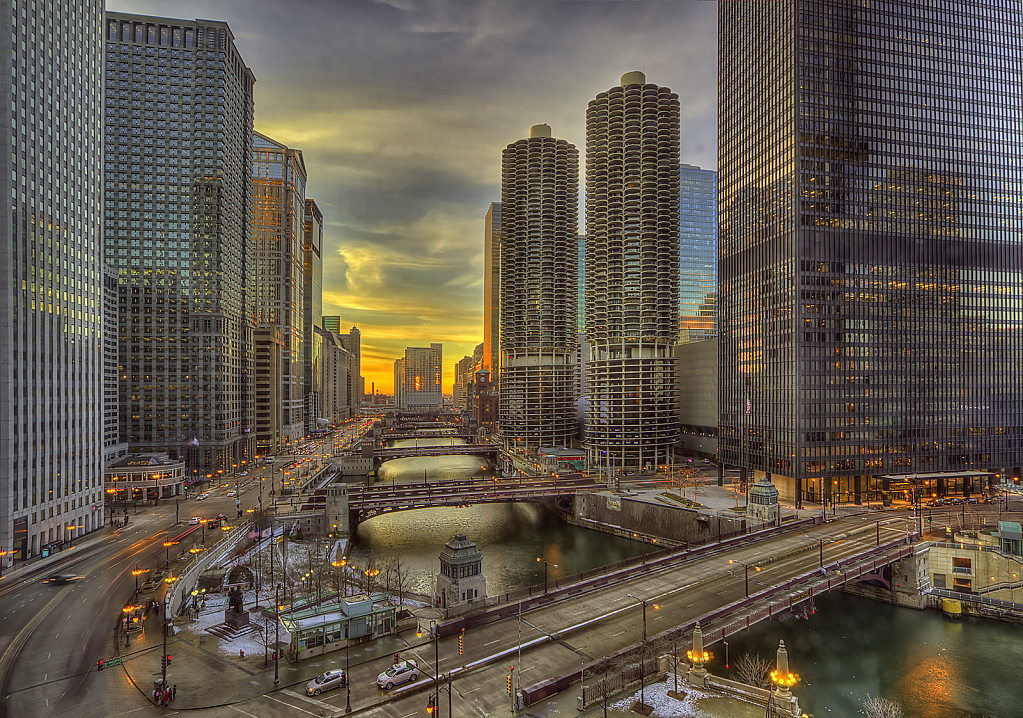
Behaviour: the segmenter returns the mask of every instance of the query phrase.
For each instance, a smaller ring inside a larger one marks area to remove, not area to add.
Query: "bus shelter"
[[[386,594],[358,594],[315,606],[288,612],[280,616],[281,626],[290,636],[288,651],[292,659],[298,661],[341,649],[351,644],[395,632],[396,623],[396,607],[388,601]]]

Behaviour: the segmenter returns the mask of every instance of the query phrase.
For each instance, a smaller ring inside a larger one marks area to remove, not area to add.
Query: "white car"
[[[235,490],[231,490],[226,493],[226,496],[231,497],[236,496],[237,492]]]
[[[419,668],[416,662],[412,660],[404,660],[391,666],[391,667],[379,675],[377,681],[378,686],[390,690],[395,685],[410,681],[414,681],[420,676]]]
[[[201,517],[191,517],[189,521],[189,525],[195,525],[200,524],[201,519],[199,518]]]
[[[346,675],[343,670],[338,669],[334,670],[328,670],[307,683],[306,694],[316,696],[320,695],[323,691],[339,687],[344,687],[346,684]]]

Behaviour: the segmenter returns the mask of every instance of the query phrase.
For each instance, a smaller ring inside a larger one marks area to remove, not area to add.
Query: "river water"
[[[816,612],[806,619],[759,623],[747,633],[730,637],[728,649],[730,665],[743,653],[751,652],[769,659],[773,665],[779,640],[785,640],[791,671],[801,677],[794,691],[804,712],[817,716],[860,716],[866,694],[877,695],[899,703],[907,718],[1012,718],[1023,715],[1023,691],[1019,679],[1019,666],[1023,664],[1023,626],[979,618],[951,621],[932,608],[922,611],[900,607],[837,591],[815,599]],[[714,657],[709,667],[714,674],[726,675],[724,647],[719,643],[712,647]]]
[[[544,582],[544,564],[535,560],[542,557],[548,561],[548,581],[644,553],[644,544],[567,524],[550,511],[531,503],[507,503],[425,509],[382,515],[360,524],[353,539],[350,555],[363,560],[371,553],[379,563],[397,555],[410,571],[413,591],[433,596],[441,549],[458,533],[463,533],[481,548],[488,596]],[[381,466],[377,481],[387,483],[404,483],[493,476],[493,468],[479,456],[443,456],[390,460]],[[419,446],[465,444],[461,439],[419,439]],[[414,440],[399,440],[395,446],[415,445]]]
[[[934,610],[918,611],[837,592],[816,598],[816,612],[806,619],[759,623],[747,633],[730,637],[728,651],[731,666],[743,652],[752,652],[774,661],[779,639],[786,641],[792,671],[801,677],[795,690],[803,710],[813,716],[862,716],[862,702],[868,693],[898,702],[908,718],[1015,718],[1023,715],[1023,683],[1017,675],[1023,660],[1023,626],[977,618],[952,622]],[[493,595],[544,581],[540,556],[549,560],[549,579],[639,555],[645,548],[639,543],[564,524],[558,517],[536,505],[524,503],[429,509],[383,515],[358,526],[350,554],[364,560],[371,552],[378,561],[397,555],[410,571],[414,591],[432,596],[441,548],[457,533],[464,533],[481,547],[488,594]],[[445,479],[492,476],[492,469],[479,457],[444,456],[439,458],[390,460],[380,468],[380,482],[424,482]],[[726,676],[724,644],[715,644],[710,670]],[[422,446],[465,442],[450,439],[420,440]]]

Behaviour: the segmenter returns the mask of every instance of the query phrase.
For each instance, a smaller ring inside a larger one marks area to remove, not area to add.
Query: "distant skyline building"
[[[356,416],[361,406],[363,382],[361,375],[361,333],[354,325],[347,334],[341,333],[341,315],[323,315],[322,320],[324,329],[334,335],[342,348],[349,354],[348,362],[346,396],[347,417]],[[334,409],[336,414],[338,409]]]
[[[102,243],[103,2],[99,1],[13,0],[4,4],[0,64],[4,79],[0,117],[0,191],[6,202],[0,223],[0,334],[5,344],[0,399],[0,546],[2,567],[40,554],[41,547],[73,540],[104,525],[102,466],[104,445],[104,357],[110,347],[105,345]]]
[[[305,394],[305,423],[307,433],[321,428],[317,422],[321,418],[334,419],[323,414],[322,405],[324,385],[322,360],[323,356],[322,279],[323,216],[314,200],[307,198],[305,202],[303,237],[303,294],[304,346],[303,355]]]
[[[500,318],[501,373],[499,423],[504,440],[532,447],[569,446],[576,433],[574,371],[578,237],[578,150],[567,141],[552,137],[548,124],[533,125],[529,137],[509,144],[502,155]]]
[[[485,218],[484,251],[484,318],[483,337],[484,341],[483,368],[489,372],[492,385],[496,386],[499,381],[501,366],[500,333],[500,301],[501,203],[491,203]]]
[[[194,480],[225,473],[253,458],[251,427],[253,392],[250,238],[253,76],[239,54],[227,23],[203,20],[188,21],[112,12],[106,14],[104,185],[105,215],[105,261],[117,269],[119,286],[120,432],[134,452],[167,452],[171,458],[185,458]]]
[[[719,4],[719,127],[720,271],[719,445],[722,462],[770,476],[785,499],[828,503],[937,494],[964,497],[982,491],[993,474],[1019,475],[1023,437],[1023,392],[1017,367],[1023,351],[1023,220],[1019,200],[1023,181],[1023,90],[1018,80],[1023,42],[1019,5],[997,2],[904,4],[895,2],[863,4],[811,1],[797,3],[731,2]]]
[[[666,461],[679,432],[675,403],[675,364],[671,353],[678,336],[680,167],[679,151],[680,107],[677,95],[667,88],[647,83],[643,72],[623,74],[620,85],[600,94],[587,107],[586,120],[586,336],[591,348],[588,364],[590,397],[586,441],[592,463],[618,470],[653,468]]]
[[[269,406],[264,403],[265,394],[255,394],[254,410],[257,415],[269,411],[280,412],[280,433],[275,439],[273,450],[285,450],[302,441],[306,433],[305,410],[305,277],[306,170],[301,150],[291,148],[259,132],[254,132],[252,156],[252,222],[250,238],[255,279],[252,293],[252,315],[256,331],[269,327],[277,329],[283,342],[283,353],[276,367],[275,381],[279,382],[278,403]],[[268,366],[256,364],[256,375],[267,372]],[[257,445],[265,446],[267,437],[256,434]]]
[[[430,347],[407,347],[401,365],[402,401],[399,408],[419,409],[426,408],[439,408],[443,402],[441,384],[443,353],[441,343],[431,343]],[[396,380],[400,377],[396,371]]]
[[[717,172],[682,163],[680,173],[680,260],[679,277],[680,299],[680,342],[699,341],[717,336],[716,302],[717,282]]]

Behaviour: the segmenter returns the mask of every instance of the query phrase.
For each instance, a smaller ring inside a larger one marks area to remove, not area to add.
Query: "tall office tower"
[[[986,469],[1019,469],[1023,434],[1021,386],[1016,368],[1023,351],[1023,260],[1019,195],[1023,180],[1023,132],[1019,113],[1023,91],[1018,81],[1023,46],[1023,9],[1019,2],[841,3],[809,0],[798,3],[729,2],[719,4],[720,373],[719,378],[720,453],[725,462],[773,475],[782,494],[798,500],[857,501],[887,493],[910,497],[918,491],[964,495],[980,489]]]
[[[405,385],[404,374],[404,358],[395,359],[394,366],[394,405],[396,409],[404,408],[405,394],[404,389]]]
[[[254,76],[239,57],[230,28],[223,22],[177,20],[119,13],[106,13],[105,142],[105,260],[119,271],[120,431],[133,450],[166,452],[173,458],[185,457],[194,477],[216,476],[253,459],[249,421],[253,389],[250,278],[250,188]]]
[[[340,315],[323,315],[322,320],[324,329],[337,335],[341,335],[341,319]]]
[[[442,344],[432,342],[430,347],[407,347],[402,364],[402,408],[417,409],[439,408],[442,404],[442,390],[441,386],[442,368]]]
[[[600,94],[588,105],[586,119],[586,333],[590,346],[589,370],[590,408],[586,443],[592,460],[612,469],[639,469],[663,464],[678,433],[675,399],[675,367],[671,352],[678,336],[679,188],[679,100],[669,89],[646,83],[644,73],[630,72],[623,76],[620,85]]]
[[[303,357],[306,400],[305,411],[307,432],[321,428],[318,419],[325,418],[321,410],[323,386],[322,367],[323,334],[315,329],[323,329],[322,310],[322,254],[323,220],[322,214],[312,199],[306,199],[305,206],[303,241],[304,265],[303,291],[304,345]]]
[[[53,0],[10,0],[3,4],[3,31],[0,36],[0,144],[0,193],[6,200],[0,223],[0,335],[5,343],[0,382],[0,546],[5,564],[38,554],[42,546],[80,536],[103,524],[102,464],[104,433],[103,396],[103,282],[100,167],[102,144],[102,47],[103,3],[99,0],[70,3]]]
[[[501,364],[500,337],[500,298],[501,214],[502,208],[500,203],[492,203],[487,212],[485,220],[484,253],[484,324],[483,331],[484,341],[483,368],[490,372],[491,381],[496,385],[499,380]]]
[[[683,164],[680,173],[680,261],[679,276],[680,298],[680,341],[684,343],[712,338],[717,335],[716,304],[713,299],[717,292],[717,172]]]
[[[103,436],[103,465],[107,466],[117,459],[128,453],[128,445],[119,439],[120,435],[118,427],[118,385],[119,381],[118,338],[118,277],[116,268],[103,264],[103,373],[104,377],[103,398],[104,423]]]
[[[284,344],[284,353],[275,378],[281,385],[278,393],[280,404],[265,406],[257,394],[254,407],[256,415],[270,410],[281,414],[281,443],[274,450],[284,449],[299,443],[306,436],[305,415],[305,313],[306,299],[304,285],[306,203],[305,188],[307,177],[302,151],[288,147],[256,131],[253,138],[252,167],[252,199],[253,207],[250,240],[255,277],[252,304],[254,328],[273,327],[279,330]],[[256,373],[266,372],[269,368],[256,364]]]
[[[502,165],[500,311],[501,384],[499,425],[506,439],[530,447],[569,446],[576,432],[574,389],[578,236],[578,151],[572,144],[552,137],[549,125],[533,125],[529,138],[516,141],[504,149]]]
[[[348,399],[349,403],[350,415],[355,416],[359,413],[364,392],[364,380],[361,374],[361,333],[356,326],[352,326],[349,332],[346,346],[351,356],[350,361],[351,365],[350,370],[351,381]]]

